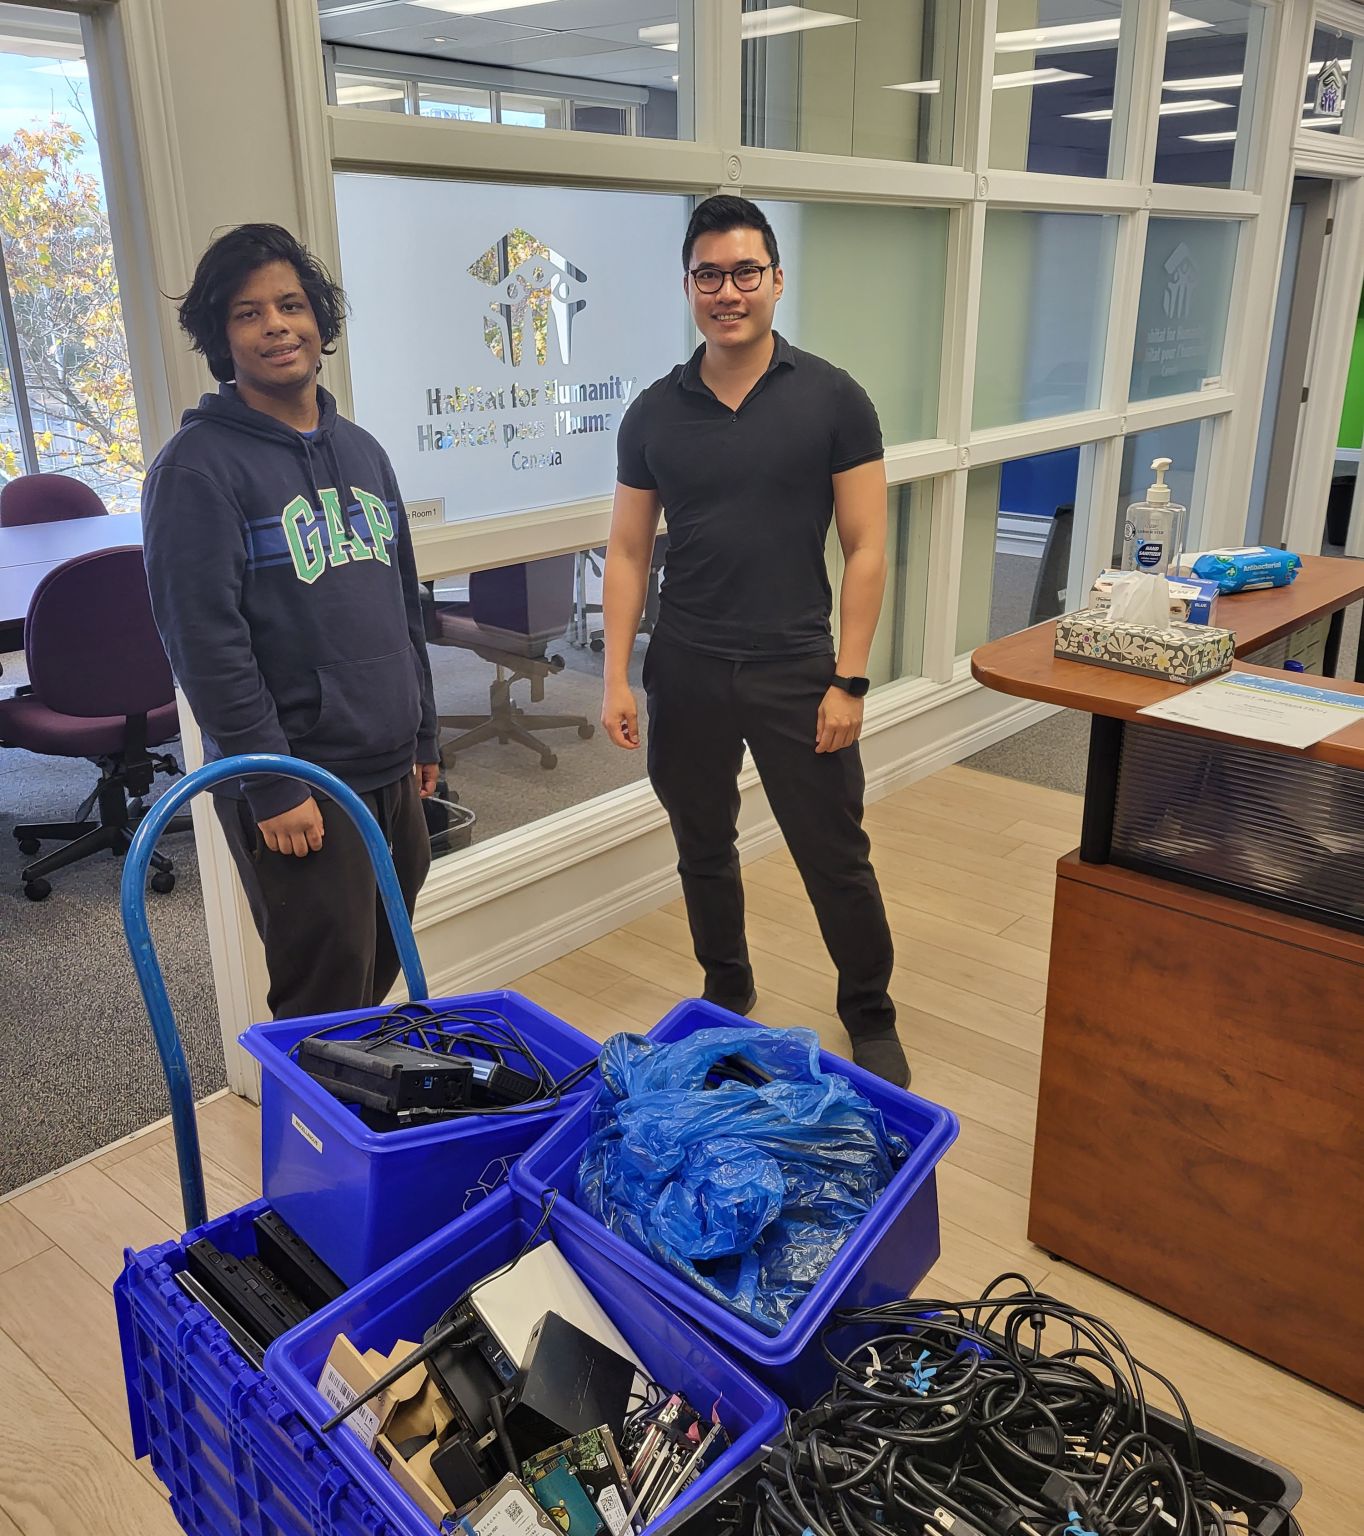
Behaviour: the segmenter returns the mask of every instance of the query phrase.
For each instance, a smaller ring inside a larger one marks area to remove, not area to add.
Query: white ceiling
[[[639,43],[640,27],[677,23],[679,0],[546,0],[490,15],[461,16],[400,0],[319,0],[322,36],[325,42],[514,69],[530,70],[672,90],[678,55]]]

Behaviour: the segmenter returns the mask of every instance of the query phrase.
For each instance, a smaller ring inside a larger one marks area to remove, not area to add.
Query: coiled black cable
[[[1278,1506],[1257,1504],[1218,1484],[1203,1470],[1197,1426],[1172,1381],[1139,1360],[1107,1321],[1037,1290],[1023,1275],[1004,1274],[973,1300],[913,1299],[835,1313],[820,1342],[835,1374],[832,1388],[810,1409],[789,1414],[785,1442],[771,1454],[758,1485],[754,1536],[870,1536],[874,1531],[920,1536],[1229,1536],[1255,1530]],[[1175,1409],[1173,1421],[1151,1415],[1146,1393],[1153,1382],[1165,1390]],[[1289,1536],[1300,1529],[1289,1513],[1280,1528]]]

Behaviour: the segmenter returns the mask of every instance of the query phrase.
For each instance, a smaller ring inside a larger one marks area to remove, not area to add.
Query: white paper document
[[[1233,672],[1191,688],[1172,699],[1141,709],[1140,714],[1238,737],[1304,749],[1364,718],[1364,696],[1249,673]]]

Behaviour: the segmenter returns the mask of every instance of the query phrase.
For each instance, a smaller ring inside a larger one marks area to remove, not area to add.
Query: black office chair
[[[652,553],[645,596],[645,605],[637,633],[651,636],[656,626],[659,614],[662,580],[668,541],[667,533],[656,536]],[[598,576],[603,574],[606,551],[602,549],[586,551],[582,557]],[[587,639],[590,649],[595,653],[604,652],[604,631],[599,628],[587,630]],[[579,606],[580,621],[585,623],[588,615],[602,613],[602,605],[584,601]]]
[[[1066,610],[1074,515],[1074,505],[1064,504],[1056,507],[1048,532],[1034,588],[1029,621],[1030,626],[1058,616]]]
[[[457,754],[486,741],[516,742],[538,753],[542,768],[551,769],[557,765],[557,754],[533,732],[573,727],[584,741],[594,735],[594,725],[584,716],[528,713],[512,699],[511,688],[517,681],[529,681],[531,702],[543,701],[545,678],[563,669],[563,658],[547,653],[548,642],[564,637],[574,611],[574,555],[564,555],[471,574],[468,603],[437,601],[432,594],[425,606],[428,643],[468,649],[497,668],[489,690],[489,710],[485,715],[439,716],[440,730],[462,732],[442,748],[441,757],[447,768],[454,764]]]

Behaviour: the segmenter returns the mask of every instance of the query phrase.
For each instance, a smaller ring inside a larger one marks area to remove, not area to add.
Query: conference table
[[[1140,714],[1183,690],[1176,683],[1054,656],[1054,622],[988,643],[973,654],[972,674],[988,688],[1089,713],[1091,731],[1081,844],[1058,863],[1027,1235],[1040,1247],[1360,1404],[1364,1404],[1364,741],[1364,720],[1301,751]],[[1340,612],[1364,596],[1364,560],[1308,558],[1292,587],[1220,599],[1216,623],[1236,632],[1236,671],[1283,676],[1248,659],[1268,645]],[[1364,684],[1338,678],[1327,687],[1359,697]]]
[[[36,587],[48,572],[73,557],[115,547],[142,543],[141,517],[136,512],[0,528],[0,628],[23,624]]]

